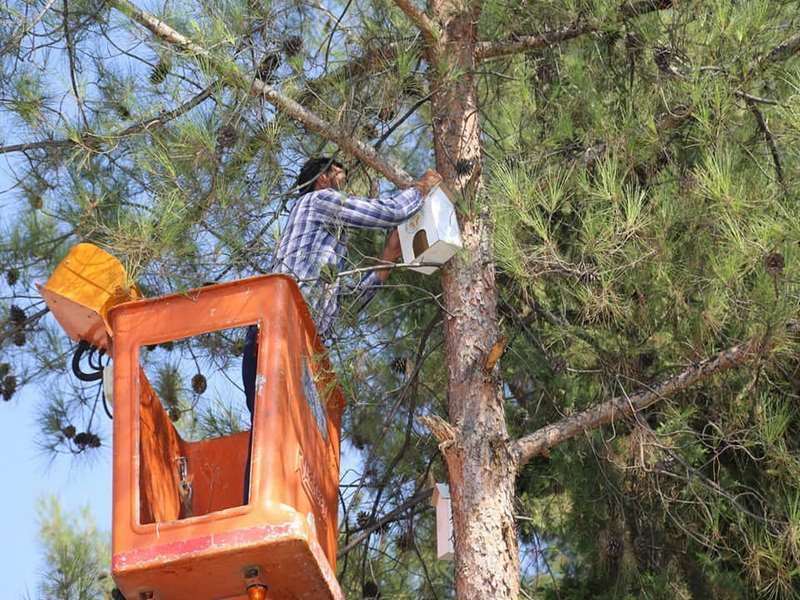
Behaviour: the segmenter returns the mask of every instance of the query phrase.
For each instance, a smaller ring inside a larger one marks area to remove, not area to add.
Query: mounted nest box
[[[410,269],[426,274],[431,274],[448,261],[462,246],[460,234],[454,206],[442,188],[437,186],[426,196],[421,210],[398,228],[404,263],[416,263],[426,266],[412,267]]]

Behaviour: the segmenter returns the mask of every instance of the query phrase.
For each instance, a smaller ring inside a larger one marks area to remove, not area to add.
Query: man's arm
[[[360,312],[371,301],[378,289],[390,276],[392,269],[386,268],[368,272],[352,290],[358,297],[360,302],[356,311]],[[398,230],[394,228],[389,234],[380,258],[381,263],[393,263],[398,261],[402,255],[401,245]],[[435,170],[428,170],[414,185],[419,191],[423,198],[429,193],[432,188],[441,183],[442,178]]]
[[[429,170],[411,187],[391,196],[372,199],[342,194],[333,190],[320,190],[314,200],[314,210],[326,220],[343,224],[351,227],[373,229],[384,229],[398,226],[410,218],[421,207],[424,198],[434,186],[441,182],[441,177],[435,171]]]
[[[387,268],[377,270],[368,272],[352,290],[352,291],[360,300],[358,311],[362,310],[371,300],[379,288],[388,278],[391,273],[392,269]],[[380,259],[380,263],[393,263],[398,261],[402,254],[398,231],[394,228],[389,235]]]
[[[385,229],[399,225],[410,218],[422,205],[423,197],[419,189],[414,186],[391,196],[372,199],[355,196],[349,196],[331,189],[319,190],[314,200],[314,211],[326,221],[342,224],[349,227],[369,229]]]

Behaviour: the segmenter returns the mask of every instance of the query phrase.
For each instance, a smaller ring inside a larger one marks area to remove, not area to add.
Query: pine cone
[[[218,130],[217,137],[217,146],[221,149],[233,146],[237,142],[238,134],[236,128],[231,125],[224,125]]]
[[[776,252],[772,252],[765,257],[764,262],[766,271],[771,275],[779,275],[783,273],[785,265],[785,260],[782,254]]]
[[[119,116],[123,119],[129,119],[131,116],[130,110],[128,108],[124,103],[120,102],[115,102],[113,106]]]
[[[657,47],[653,49],[653,59],[657,67],[663,74],[674,77],[682,77],[682,73],[675,67],[673,63],[681,64],[680,58],[670,49],[666,47]]]
[[[366,529],[371,523],[371,519],[370,514],[365,511],[359,511],[356,518],[356,522],[359,529]]]
[[[397,538],[396,543],[397,547],[401,552],[405,552],[411,550],[414,546],[414,535],[412,527],[405,527]]]
[[[19,273],[17,269],[11,268],[6,273],[6,280],[8,285],[11,286],[15,285],[19,278]]]
[[[387,123],[391,121],[396,117],[397,112],[395,106],[390,104],[391,105],[382,106],[379,110],[377,116],[382,122]]]
[[[6,375],[3,380],[2,393],[4,400],[8,401],[12,398],[17,389],[17,378],[13,375]]]
[[[358,432],[354,432],[352,436],[351,442],[355,448],[359,450],[363,450],[367,443],[367,439],[362,433]]]
[[[399,375],[404,375],[406,371],[406,358],[401,356],[397,357],[391,362],[390,367],[392,371]]]
[[[18,306],[11,304],[9,311],[9,317],[12,323],[19,326],[24,324],[26,319],[26,314],[24,310]]]
[[[274,82],[274,75],[282,62],[279,53],[272,51],[274,52],[269,52],[263,57],[256,70],[256,75],[259,79],[268,84]]]
[[[91,434],[87,432],[80,432],[74,436],[73,440],[76,445],[82,449],[86,447],[90,444],[91,438]]]
[[[195,394],[202,394],[206,391],[207,387],[207,381],[204,375],[197,373],[192,377],[191,384],[192,389]]]
[[[167,58],[162,58],[152,70],[149,77],[149,81],[154,85],[158,85],[163,82],[171,69],[171,60]]]
[[[168,412],[170,420],[174,422],[176,422],[180,419],[181,415],[181,410],[176,407],[171,407]]]
[[[74,425],[68,425],[61,430],[61,431],[64,436],[68,439],[71,439],[75,437],[76,433],[76,429]]]
[[[365,582],[362,589],[362,594],[363,598],[374,599],[378,599],[380,596],[379,588],[375,582],[370,580]]]
[[[362,129],[364,136],[369,139],[375,139],[380,137],[380,133],[377,128],[373,124],[369,123],[364,123]]]
[[[293,35],[288,37],[283,41],[282,48],[285,54],[289,57],[294,57],[302,52],[304,44],[302,36],[297,35]]]
[[[24,331],[18,331],[14,333],[13,340],[14,345],[21,347],[25,345],[27,340]]]

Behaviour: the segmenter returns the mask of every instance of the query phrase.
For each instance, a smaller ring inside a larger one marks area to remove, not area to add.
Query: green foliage
[[[56,497],[40,500],[38,508],[42,549],[43,567],[36,597],[57,600],[104,600],[111,597],[112,581],[109,571],[109,560],[110,552],[108,536],[98,531],[88,508],[73,514],[64,514]]]
[[[718,378],[655,407],[634,420],[572,442],[528,466],[517,485],[524,515],[523,540],[544,540],[545,550],[533,548],[535,572],[525,583],[529,597],[666,598],[795,598],[799,584],[792,539],[797,464],[795,385],[798,295],[798,179],[792,139],[795,63],[761,64],[757,61],[784,40],[769,24],[783,23],[786,16],[772,2],[683,4],[676,10],[623,23],[615,34],[610,27],[598,39],[506,59],[503,80],[485,78],[485,93],[498,101],[484,105],[491,136],[486,193],[494,218],[494,242],[511,345],[503,365],[511,394],[508,411],[523,433],[614,395],[631,394],[722,347],[755,337],[775,344],[770,355],[742,373]],[[781,161],[781,175],[752,109],[739,93],[764,94],[773,104],[755,104],[768,124]]]
[[[34,290],[74,242],[91,240],[119,257],[148,297],[266,271],[294,198],[293,182],[303,158],[335,148],[231,84],[233,66],[268,83],[355,136],[381,144],[381,151],[417,174],[430,166],[430,97],[441,85],[473,75],[478,80],[482,167],[480,200],[492,222],[501,326],[510,343],[500,363],[510,436],[519,437],[610,397],[634,394],[726,347],[755,338],[765,352],[743,370],[718,375],[629,419],[576,439],[527,465],[517,483],[523,588],[530,598],[789,598],[797,596],[800,464],[798,460],[798,350],[800,119],[798,58],[781,46],[794,35],[797,2],[676,1],[674,9],[624,17],[617,0],[483,1],[477,27],[480,40],[515,40],[576,24],[587,31],[577,38],[478,64],[472,74],[428,63],[413,26],[393,2],[307,4],[235,0],[174,5],[161,17],[224,62],[224,69],[142,36],[123,16],[96,2],[69,2],[80,104],[74,98],[61,16],[53,9],[0,58],[2,144],[42,143],[10,156],[8,185],[1,181],[3,243],[4,301],[37,316],[43,307]],[[364,314],[357,298],[341,316],[330,352],[349,403],[342,426],[350,465],[342,490],[341,547],[430,482],[447,478],[436,444],[414,416],[447,413],[440,278],[397,272]],[[43,394],[40,424],[43,449],[87,455],[108,443],[97,388],[63,385],[70,350],[53,320],[43,314],[19,325],[4,317],[0,353],[18,387],[35,384],[61,392]],[[386,598],[452,598],[452,567],[434,560],[431,511],[416,505],[378,529],[338,561],[340,581],[351,598],[379,592]],[[225,331],[143,353],[144,365],[183,435],[218,436],[246,429],[239,390],[199,392],[187,383],[197,373],[237,380],[242,336]],[[348,269],[374,264],[385,235],[363,232],[352,234]],[[350,190],[367,195],[381,191],[374,173],[350,163]],[[14,0],[0,8],[0,40],[32,9]]]

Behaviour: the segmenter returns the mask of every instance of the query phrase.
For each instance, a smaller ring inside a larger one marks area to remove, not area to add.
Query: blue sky
[[[71,512],[88,505],[95,517],[99,530],[111,531],[111,447],[105,447],[87,460],[77,459],[71,456],[59,456],[54,460],[43,453],[36,443],[38,428],[36,422],[37,410],[43,401],[42,395],[47,391],[33,385],[24,387],[8,402],[0,401],[0,471],[5,489],[0,495],[0,532],[3,542],[0,546],[0,600],[18,600],[27,591],[34,598],[42,563],[38,535],[37,501],[55,494],[66,512]],[[13,165],[13,157],[6,155],[0,161],[0,190],[6,190],[11,184],[9,173]],[[13,191],[3,195],[0,209],[7,215],[14,212],[17,196]],[[14,138],[14,128],[12,123],[10,130],[5,132],[8,139]],[[109,436],[103,444],[111,445]]]
[[[20,599],[27,590],[34,599],[41,563],[38,541],[37,502],[39,498],[55,495],[67,513],[88,505],[91,509],[100,530],[111,531],[111,449],[106,447],[87,460],[77,460],[64,455],[51,462],[36,445],[36,407],[43,400],[39,397],[42,391],[30,386],[25,388],[9,402],[0,403],[0,469],[3,475],[5,492],[0,494],[0,529],[3,541],[0,551],[0,579],[3,583],[0,593],[2,600]]]

